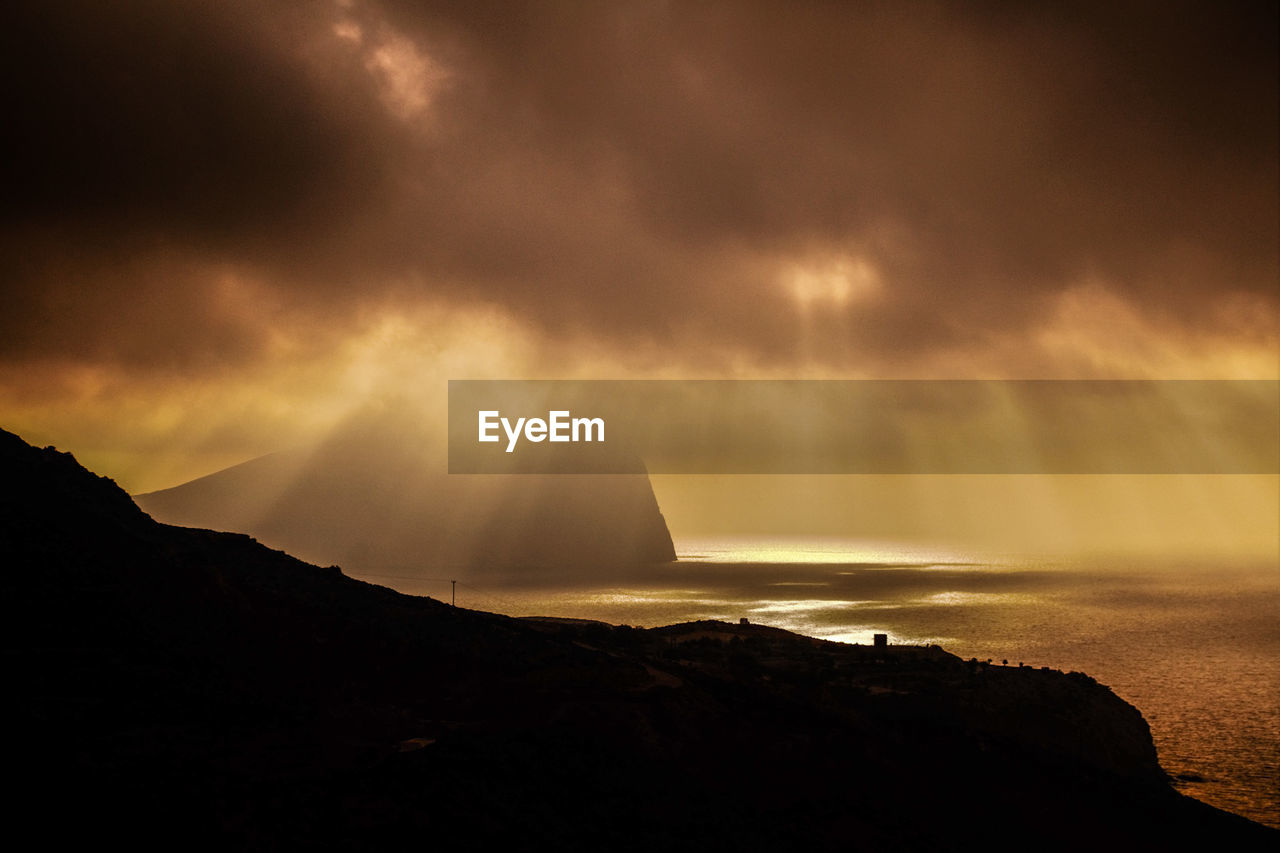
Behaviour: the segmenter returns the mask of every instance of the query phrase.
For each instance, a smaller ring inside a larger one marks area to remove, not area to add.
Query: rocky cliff
[[[339,563],[353,571],[430,575],[462,570],[470,574],[561,571],[588,566],[601,573],[609,568],[675,560],[673,543],[642,465],[636,462],[636,475],[448,475],[416,429],[376,422],[347,430],[312,449],[272,454],[170,489],[136,496],[139,505],[163,522],[248,533],[268,544],[316,562]]]

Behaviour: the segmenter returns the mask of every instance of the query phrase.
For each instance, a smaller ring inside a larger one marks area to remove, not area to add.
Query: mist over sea
[[[1007,555],[973,555],[886,543],[729,539],[676,542],[681,562],[635,574],[611,574],[606,581],[533,585],[459,580],[458,605],[510,614],[580,618],[648,627],[700,619],[749,620],[837,641],[869,643],[874,632],[888,633],[892,643],[937,644],[962,657],[1087,672],[1140,709],[1149,722],[1162,765],[1184,793],[1274,827],[1280,827],[1280,569],[1275,562],[1237,563],[1119,560],[1046,561]],[[447,587],[399,580],[393,584],[402,590],[449,600]]]

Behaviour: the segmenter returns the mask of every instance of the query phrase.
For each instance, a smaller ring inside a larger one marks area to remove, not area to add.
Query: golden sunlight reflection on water
[[[960,567],[978,565],[973,555],[944,545],[926,545],[878,540],[799,537],[741,537],[686,538],[675,542],[679,560],[683,562],[841,564],[908,564],[921,567],[932,565]],[[986,562],[999,562],[988,558]]]

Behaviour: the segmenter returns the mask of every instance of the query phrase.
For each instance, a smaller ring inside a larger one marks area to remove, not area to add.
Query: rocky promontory
[[[137,495],[139,505],[161,522],[247,533],[266,543],[315,562],[338,563],[351,572],[407,574],[435,566],[450,573],[547,575],[675,561],[673,542],[642,463],[634,458],[634,473],[580,476],[538,472],[503,477],[451,475],[440,466],[437,449],[426,444],[420,426],[385,418],[351,425],[315,446],[267,455],[165,490]]]

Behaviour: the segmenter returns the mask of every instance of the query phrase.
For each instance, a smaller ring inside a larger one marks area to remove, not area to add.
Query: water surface
[[[1280,827],[1280,573],[1274,562],[1254,565],[1101,560],[1045,561],[1006,555],[977,555],[889,543],[739,541],[678,542],[681,562],[599,582],[521,583],[464,580],[458,584],[459,605],[511,614],[572,617],[649,627],[698,619],[749,620],[837,641],[869,644],[874,633],[887,633],[892,643],[937,643],[959,656],[1087,672],[1140,709],[1149,722],[1162,765],[1183,792],[1274,827]],[[398,588],[447,599],[447,589],[400,580]]]

